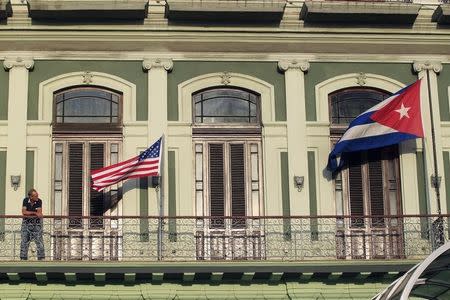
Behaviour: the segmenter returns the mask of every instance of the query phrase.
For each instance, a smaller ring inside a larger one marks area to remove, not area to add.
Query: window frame
[[[98,86],[89,85],[91,86],[73,86],[58,90],[53,93],[52,125],[53,133],[75,134],[80,133],[84,134],[88,133],[103,134],[101,133],[112,134],[122,134],[123,124],[123,93],[104,87]],[[57,106],[56,99],[57,95],[62,94],[66,92],[77,90],[89,90],[101,90],[118,96],[118,108],[117,123],[58,123],[56,119],[57,117]]]
[[[240,87],[232,86],[215,86],[199,90],[192,94],[191,99],[191,108],[192,113],[191,117],[192,123],[192,133],[195,134],[205,135],[214,134],[226,135],[233,134],[260,135],[262,131],[261,100],[261,95],[258,93],[251,90]],[[222,90],[224,89],[242,91],[254,95],[256,98],[256,115],[257,121],[254,123],[234,122],[224,123],[220,122],[214,123],[204,123],[196,122],[196,114],[194,97],[201,93],[213,91],[217,89]]]

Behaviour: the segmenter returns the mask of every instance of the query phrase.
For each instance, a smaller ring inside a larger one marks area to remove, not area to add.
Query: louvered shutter
[[[224,209],[224,201],[225,203],[224,195],[225,191],[224,182],[224,148],[223,144],[209,144],[209,156],[210,188],[210,215],[214,217],[223,217],[225,212]],[[223,223],[223,219],[213,219],[212,222],[213,227],[221,226]]]
[[[94,144],[90,144],[90,171],[92,171],[104,167],[104,144],[100,143],[96,143]],[[90,188],[90,216],[102,216],[104,212],[104,192],[98,192]],[[91,219],[91,226],[102,226],[102,221],[100,218],[99,220]]]
[[[364,194],[362,178],[362,159],[360,153],[356,154],[356,153],[349,156],[349,165],[348,169],[349,179],[349,188],[350,210],[350,216],[359,216],[364,215]],[[364,227],[364,218],[352,218],[351,223],[351,227]]]
[[[380,150],[372,150],[368,152],[369,186],[369,191],[370,213],[373,216],[381,216],[385,214],[384,205],[384,198],[383,175],[383,170]],[[384,218],[372,218],[372,226],[376,227],[384,225]]]
[[[231,209],[233,217],[246,215],[245,178],[244,151],[244,144],[230,144],[230,153],[231,185]],[[241,226],[245,223],[245,219],[239,219],[233,218],[233,226],[237,227]]]
[[[69,144],[69,175],[68,190],[69,188],[68,198],[69,216],[82,216],[83,208],[83,204],[82,200],[83,194],[82,177],[83,155],[83,144],[79,143],[74,144]],[[70,218],[70,227],[81,227],[81,219],[77,218]]]

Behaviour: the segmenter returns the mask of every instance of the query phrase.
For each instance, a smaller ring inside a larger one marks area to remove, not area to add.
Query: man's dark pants
[[[25,261],[28,257],[28,251],[30,242],[33,241],[35,242],[37,251],[37,258],[40,260],[45,259],[44,245],[43,240],[43,229],[42,224],[38,221],[34,220],[25,220],[22,222],[21,233],[21,237],[20,258]],[[33,221],[35,222],[29,222]]]

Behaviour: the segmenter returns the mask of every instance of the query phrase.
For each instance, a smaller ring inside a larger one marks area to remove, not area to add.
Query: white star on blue
[[[150,158],[158,158],[160,155],[160,153],[161,139],[160,139],[152,145],[147,149],[139,155],[139,161],[141,161]]]

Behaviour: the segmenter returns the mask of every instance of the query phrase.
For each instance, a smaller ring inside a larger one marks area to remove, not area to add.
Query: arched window
[[[234,88],[216,88],[212,89],[204,90],[193,95],[193,101],[194,123],[246,123],[255,124],[259,122],[259,95],[250,91]]]
[[[74,87],[54,93],[54,131],[76,131],[80,132],[93,131],[121,131],[121,94],[113,91],[97,87]]]
[[[205,226],[200,231],[197,246],[198,259],[258,259],[262,258],[260,230],[259,226],[252,227],[253,233],[247,228],[248,222],[247,216],[260,216],[263,210],[262,181],[262,163],[260,109],[260,98],[258,94],[245,89],[229,87],[216,87],[192,93],[193,117],[193,139],[195,155],[194,165],[196,184],[196,208],[197,216],[214,217],[205,219]],[[251,238],[244,235],[250,234]]]
[[[398,145],[347,154],[345,158],[347,165],[334,177],[336,209],[337,215],[348,215],[352,216],[347,223],[344,218],[337,221],[342,223],[342,231],[337,240],[338,244],[338,258],[387,258],[399,257],[401,253],[400,244],[399,225],[390,219],[386,219],[380,216],[390,215],[394,216],[401,213],[401,201]],[[333,145],[338,141],[351,121],[360,114],[387,98],[389,94],[380,90],[369,88],[350,88],[337,91],[329,95],[330,114],[330,131],[331,141]],[[363,219],[362,215],[370,217]]]

